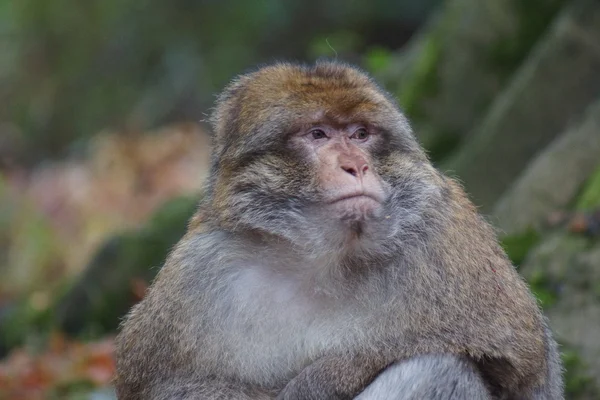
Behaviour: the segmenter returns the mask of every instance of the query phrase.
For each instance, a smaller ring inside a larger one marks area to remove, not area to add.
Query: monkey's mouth
[[[330,204],[335,204],[337,203],[350,202],[371,201],[381,205],[382,201],[379,197],[369,193],[359,192],[361,193],[353,193],[340,196],[335,198],[328,202]]]
[[[329,202],[329,206],[331,211],[343,220],[364,220],[376,215],[382,208],[382,204],[379,198],[365,193],[361,193],[359,194],[355,194],[340,196]]]

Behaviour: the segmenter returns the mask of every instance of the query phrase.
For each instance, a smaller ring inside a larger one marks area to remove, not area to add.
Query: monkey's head
[[[352,67],[337,63],[318,63],[312,67],[278,63],[240,77],[231,83],[220,96],[211,120],[214,129],[212,170],[207,199],[208,219],[230,231],[260,232],[288,240],[297,247],[318,255],[325,253],[372,253],[391,251],[389,239],[406,240],[422,231],[424,209],[431,196],[439,187],[435,182],[437,176],[413,135],[406,119],[391,99],[364,73]]]

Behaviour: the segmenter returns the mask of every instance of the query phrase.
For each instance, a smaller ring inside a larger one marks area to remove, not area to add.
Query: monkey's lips
[[[329,204],[334,204],[340,202],[347,201],[351,201],[370,200],[381,204],[381,199],[374,195],[368,193],[364,193],[353,193],[339,196],[329,201]]]
[[[339,196],[328,202],[329,205],[340,212],[345,215],[350,214],[366,215],[372,213],[381,207],[382,199],[381,199],[373,194],[360,192],[362,193],[352,193]]]

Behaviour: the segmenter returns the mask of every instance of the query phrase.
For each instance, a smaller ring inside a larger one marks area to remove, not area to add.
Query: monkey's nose
[[[351,160],[346,160],[340,163],[341,169],[353,176],[357,178],[363,178],[366,174],[369,168],[369,167],[365,159],[359,158]]]

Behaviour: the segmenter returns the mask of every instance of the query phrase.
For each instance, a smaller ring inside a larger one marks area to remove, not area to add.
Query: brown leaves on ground
[[[0,365],[0,397],[15,400],[24,400],[45,399],[53,395],[60,398],[76,388],[84,387],[88,389],[109,386],[115,371],[115,366],[113,358],[113,339],[106,339],[97,342],[85,343],[66,340],[63,336],[56,334],[51,339],[48,348],[41,354],[33,355],[22,349],[14,350]]]

